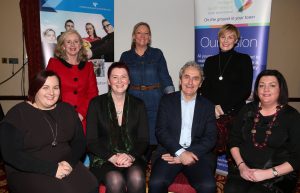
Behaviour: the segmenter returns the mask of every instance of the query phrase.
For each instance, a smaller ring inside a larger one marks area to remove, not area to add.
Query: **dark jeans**
[[[195,164],[189,166],[185,166],[181,164],[169,164],[165,161],[160,158],[156,160],[152,168],[150,180],[149,185],[149,193],[167,193],[169,185],[173,182],[177,174],[181,172],[186,176],[191,186],[199,193],[216,193],[216,183],[214,175],[215,171],[215,164],[211,160],[213,159],[205,159],[205,157],[201,157]]]

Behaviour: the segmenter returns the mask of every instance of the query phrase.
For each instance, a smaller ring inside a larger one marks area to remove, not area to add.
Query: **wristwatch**
[[[272,167],[272,172],[274,176],[274,177],[278,177],[279,173],[278,172],[275,168],[276,167]]]

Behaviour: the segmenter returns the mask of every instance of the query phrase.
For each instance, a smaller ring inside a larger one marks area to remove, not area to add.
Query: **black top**
[[[92,47],[91,48],[93,54],[92,59],[105,59],[105,62],[113,62],[114,60],[114,32],[108,34],[104,37],[102,39],[91,42]]]
[[[22,102],[11,109],[7,114],[1,126],[1,146],[4,162],[11,168],[6,172],[22,171],[43,174],[51,176],[55,176],[59,162],[64,160],[71,164],[74,167],[78,162],[85,150],[85,141],[81,124],[77,114],[72,106],[66,103],[58,103],[55,109],[51,110],[47,113],[30,105],[26,102]],[[54,140],[53,133],[55,134],[55,125],[48,114],[49,112],[57,123],[57,145],[53,148],[51,144]],[[48,123],[47,120],[51,123],[51,128]]]
[[[41,110],[36,108],[25,102],[22,102],[11,109],[7,114],[0,126],[0,136],[1,148],[5,165],[10,192],[51,193],[55,192],[66,193],[88,193],[98,188],[97,180],[79,160],[85,150],[86,145],[82,127],[80,120],[73,107],[66,103],[58,103],[56,107],[52,110]],[[59,162],[66,161],[73,167],[72,173],[62,179],[55,178]],[[56,146],[52,146],[53,141],[57,142]],[[57,125],[57,137],[54,141],[56,134],[56,123]]]
[[[116,144],[112,144],[114,136],[113,130],[117,128],[112,128],[111,119],[111,115],[114,122],[117,123],[116,111],[111,111],[111,107],[109,107],[111,97],[110,93],[107,93],[96,97],[91,100],[88,111],[87,118],[87,138],[88,150],[91,156],[91,163],[95,162],[95,157],[99,158],[105,161],[107,161],[110,157],[116,153],[114,148]],[[125,99],[125,104],[126,108],[128,112],[122,112],[127,114],[126,125],[123,131],[127,133],[132,146],[128,153],[126,149],[123,149],[122,148],[126,146],[119,143],[117,145],[121,148],[120,150],[130,154],[135,157],[142,157],[146,150],[149,142],[148,135],[148,128],[147,117],[145,107],[143,102],[139,99],[133,96],[128,94],[128,105]],[[121,133],[123,138],[125,135],[125,133]]]
[[[204,65],[204,76],[205,78],[201,88],[202,95],[212,101],[216,105],[221,105],[224,113],[228,113],[232,111],[239,111],[245,103],[245,102],[250,95],[251,91],[253,71],[251,58],[246,54],[239,53],[233,50],[226,52],[221,52],[217,55],[207,58]],[[221,75],[223,78],[222,80],[218,80]]]
[[[296,170],[299,170],[300,164],[300,115],[295,109],[288,105],[286,105],[280,110],[274,125],[271,130],[272,134],[268,138],[267,146],[261,149],[254,147],[252,140],[251,128],[253,128],[254,118],[257,112],[258,106],[256,103],[249,103],[241,110],[236,119],[234,126],[230,132],[229,141],[229,147],[239,147],[242,158],[247,165],[252,168],[268,168],[287,162]],[[262,143],[265,138],[265,132],[273,116],[269,116],[265,117],[261,116],[260,120],[256,127],[256,142]]]

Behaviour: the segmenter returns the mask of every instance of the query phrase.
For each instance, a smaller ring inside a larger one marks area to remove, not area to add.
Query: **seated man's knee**
[[[151,189],[157,189],[157,188],[159,189],[167,187],[172,183],[166,180],[167,179],[159,178],[155,178],[151,177],[149,183],[150,190]]]
[[[208,181],[201,183],[195,183],[190,185],[196,190],[196,192],[211,193],[215,193],[216,191],[216,182],[214,181]]]

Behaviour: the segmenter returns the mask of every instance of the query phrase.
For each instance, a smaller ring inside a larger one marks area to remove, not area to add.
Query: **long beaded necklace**
[[[276,111],[273,117],[271,122],[268,124],[268,128],[265,132],[265,137],[262,143],[257,142],[256,139],[256,135],[257,129],[256,131],[257,124],[260,120],[260,112],[262,109],[262,107],[260,105],[254,119],[254,123],[253,127],[251,131],[252,135],[252,140],[254,147],[259,148],[259,149],[264,148],[267,144],[267,140],[268,142],[269,137],[272,133],[272,127],[273,127],[278,115],[278,112],[281,110],[282,106],[278,106],[280,105],[276,106]]]

